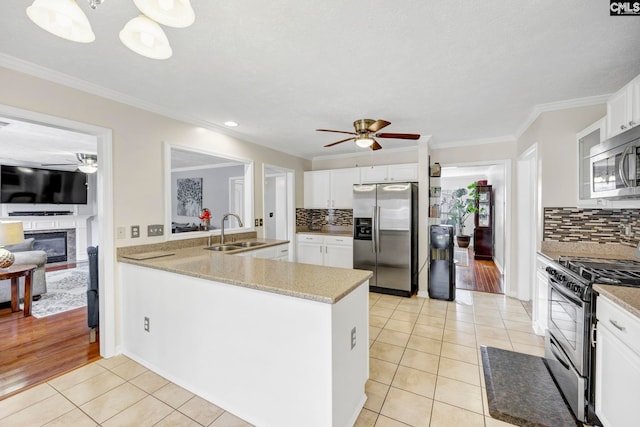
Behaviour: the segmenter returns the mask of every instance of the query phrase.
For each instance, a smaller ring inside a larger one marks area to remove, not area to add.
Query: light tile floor
[[[366,385],[367,402],[356,423],[356,427],[460,427],[498,427],[511,425],[491,418],[489,414],[479,349],[482,344],[537,355],[544,355],[543,338],[533,334],[529,307],[517,300],[500,295],[458,290],[455,303],[414,297],[410,299],[370,293],[370,378]],[[0,426],[184,426],[245,427],[250,425],[213,404],[179,387],[124,356],[118,356],[90,364],[0,402]]]
[[[457,290],[455,303],[414,297],[410,299],[370,293],[370,378],[366,386],[367,401],[356,423],[356,427],[499,427],[512,425],[494,419],[489,415],[480,352],[481,344],[540,356],[544,355],[544,339],[532,333],[530,305],[502,295]]]

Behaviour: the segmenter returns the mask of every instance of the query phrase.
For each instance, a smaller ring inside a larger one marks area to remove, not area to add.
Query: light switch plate
[[[164,226],[161,224],[157,224],[153,225],[148,225],[147,233],[148,237],[162,236],[164,233]]]

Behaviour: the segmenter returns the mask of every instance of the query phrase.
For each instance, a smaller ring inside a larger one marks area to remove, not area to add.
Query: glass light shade
[[[37,25],[43,29],[55,35],[68,40],[77,42],[86,43],[95,41],[95,35],[92,30],[88,19],[75,0],[36,0],[26,10],[28,17]]]
[[[128,22],[119,34],[120,40],[131,50],[143,56],[154,59],[166,59],[172,56],[172,51],[167,38],[164,32],[158,23],[143,15],[139,15]]]
[[[135,4],[141,12],[157,22],[164,25],[177,28],[182,28],[190,26],[195,21],[195,15],[189,0],[134,0]]]
[[[82,165],[78,165],[78,168],[81,172],[89,174],[97,172],[98,168],[96,164],[80,164]]]
[[[358,146],[364,148],[369,147],[374,143],[373,139],[367,136],[360,136],[362,137],[358,137],[355,141]]]

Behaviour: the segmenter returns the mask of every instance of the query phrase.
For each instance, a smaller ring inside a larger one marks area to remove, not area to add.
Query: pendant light
[[[72,41],[84,43],[89,43],[95,41],[95,35],[92,30],[88,19],[75,0],[36,0],[26,10],[28,17],[37,25],[43,29],[59,37]]]
[[[166,59],[172,56],[172,50],[168,40],[164,32],[158,23],[144,15],[140,15],[128,22],[119,34],[120,39],[124,45],[133,51],[143,56],[154,59]]]
[[[135,4],[142,13],[159,23],[168,26],[178,28],[182,28],[190,26],[195,21],[195,15],[189,0],[134,0]]]

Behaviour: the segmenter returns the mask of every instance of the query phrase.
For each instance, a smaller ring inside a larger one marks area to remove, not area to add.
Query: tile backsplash
[[[640,240],[640,209],[589,209],[567,208],[544,208],[544,220],[543,241],[570,242],[615,243],[635,247]],[[631,235],[625,235],[625,226],[630,226]]]
[[[316,226],[330,225],[343,226],[353,226],[353,209],[312,209],[296,208],[296,226],[305,226],[309,225]]]

